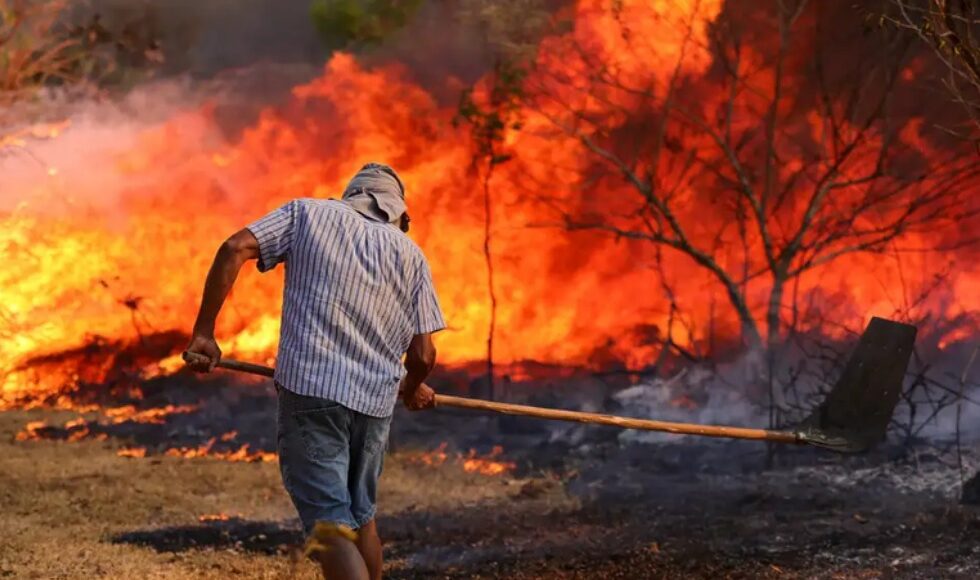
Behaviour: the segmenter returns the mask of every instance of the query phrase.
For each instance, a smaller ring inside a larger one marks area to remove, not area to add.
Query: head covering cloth
[[[343,194],[342,200],[367,218],[387,223],[398,224],[401,217],[407,210],[405,199],[405,188],[397,174],[390,166],[378,163],[368,163],[362,167],[347,185]]]

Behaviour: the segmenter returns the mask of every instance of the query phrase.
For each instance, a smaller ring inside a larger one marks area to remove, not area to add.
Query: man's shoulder
[[[349,220],[353,220],[359,216],[354,210],[340,200],[334,199],[328,199],[304,197],[305,198],[296,198],[289,202],[295,205],[299,213],[308,216],[315,216],[317,221],[322,226],[328,226],[332,223],[336,225],[338,223],[342,224]]]
[[[335,199],[327,199],[307,197],[295,198],[290,202],[306,210],[312,210],[328,212],[341,212],[345,211],[346,205]]]
[[[306,213],[314,213],[333,216],[341,220],[347,218],[368,225],[377,227],[381,231],[385,233],[392,242],[400,247],[417,262],[425,262],[426,258],[420,246],[411,238],[396,227],[390,224],[383,224],[379,222],[370,222],[349,205],[341,200],[335,199],[307,198],[295,198],[292,202],[302,209]]]
[[[415,271],[418,272],[428,268],[428,262],[424,252],[419,245],[406,234],[399,231],[400,237],[403,241],[406,252]]]

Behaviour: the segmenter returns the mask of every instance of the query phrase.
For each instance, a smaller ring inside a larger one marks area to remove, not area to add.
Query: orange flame
[[[213,447],[218,438],[211,438],[208,442],[196,448],[183,447],[179,448],[172,448],[165,451],[165,456],[180,457],[191,459],[205,457],[235,462],[273,462],[278,460],[277,454],[271,452],[257,451],[252,451],[249,444],[244,444],[238,449],[234,451],[222,451],[214,450]]]
[[[104,409],[105,421],[97,421],[79,417],[65,422],[61,429],[50,427],[46,421],[33,421],[26,424],[24,428],[15,435],[15,441],[23,441],[57,439],[74,442],[90,439],[104,441],[108,439],[108,434],[104,432],[93,433],[92,429],[107,424],[117,424],[128,422],[151,424],[163,424],[169,415],[192,412],[198,408],[194,405],[168,406],[138,411],[131,405],[127,406]],[[277,461],[277,454],[270,452],[251,450],[249,443],[232,450],[222,450],[214,449],[216,442],[232,442],[238,435],[237,431],[230,431],[218,437],[213,437],[204,444],[197,447],[173,447],[165,450],[164,455],[173,457],[194,458],[206,457],[234,462],[270,462]],[[132,458],[142,458],[147,456],[147,449],[143,447],[127,447],[117,450],[117,456]]]
[[[507,461],[499,461],[495,459],[503,454],[503,448],[500,446],[494,446],[490,454],[485,457],[478,457],[475,450],[471,449],[468,454],[462,461],[464,471],[479,473],[483,475],[494,476],[502,475],[511,471],[516,468],[516,463]]]
[[[115,361],[106,358],[82,375],[73,367],[34,369],[38,356],[81,350],[99,337],[115,344],[135,343],[147,332],[187,331],[193,321],[203,280],[215,247],[228,235],[294,196],[335,197],[362,162],[389,161],[403,176],[414,221],[412,234],[428,255],[450,328],[437,338],[443,364],[458,364],[483,359],[490,316],[483,267],[483,222],[480,180],[473,172],[473,143],[464,129],[453,127],[454,108],[443,106],[396,65],[365,69],[349,54],[335,54],[319,78],[295,88],[288,104],[268,109],[231,141],[216,118],[216,104],[186,109],[163,122],[140,127],[94,127],[76,122],[34,127],[7,140],[18,147],[28,136],[52,138],[74,152],[53,170],[40,172],[19,158],[5,161],[0,200],[0,245],[6,258],[0,277],[0,321],[7,332],[0,343],[1,409],[106,378]],[[593,161],[575,139],[549,136],[550,118],[562,112],[528,109],[522,130],[507,131],[503,139],[515,158],[498,169],[492,182],[496,292],[500,296],[495,357],[501,365],[529,360],[584,366],[612,359],[637,369],[654,361],[670,316],[666,298],[656,287],[650,248],[592,234],[571,234],[526,226],[548,221],[532,202],[530,184],[543,184],[565,199],[587,186]],[[580,48],[622,77],[659,86],[675,74],[707,80],[713,63],[707,31],[723,6],[721,0],[662,2],[579,0],[572,30],[543,41],[537,59],[543,85],[554,75],[584,81],[591,72],[575,50]],[[835,321],[861,322],[872,315],[891,315],[907,277],[928,282],[944,267],[924,252],[895,261],[855,254],[803,277],[798,290],[833,305]],[[282,272],[262,277],[250,270],[243,274],[219,322],[218,337],[227,355],[269,363],[275,359]],[[707,327],[728,340],[739,334],[739,321],[725,306],[725,293],[706,271],[684,256],[664,256],[691,323],[676,330],[672,340],[686,347],[702,339]],[[948,318],[975,314],[980,303],[980,274],[975,256],[964,255],[950,275],[948,287],[928,307]],[[612,128],[637,105],[621,95],[561,95],[578,108],[607,117]],[[707,202],[691,204],[683,218],[694,222],[699,243],[712,240],[727,218]],[[592,185],[580,205],[618,201],[625,185],[604,182]],[[136,380],[175,372],[180,366],[175,343]],[[773,81],[761,55],[746,47],[753,86],[769,87]],[[801,119],[798,132],[818,138],[828,130],[816,114]],[[748,297],[754,318],[763,320],[764,284],[753,284]],[[695,152],[709,146],[706,136],[678,136],[680,150]],[[797,151],[786,150],[780,171],[789,176],[799,165]],[[840,173],[848,177],[872,160],[866,151]],[[726,90],[704,96],[704,109],[718,108]],[[916,127],[908,127],[899,138],[910,143],[919,138]],[[695,192],[681,187],[679,198],[696,201]],[[966,224],[961,232],[934,232],[936,236],[968,236]],[[910,233],[909,245],[930,241]]]
[[[163,424],[169,415],[189,413],[196,411],[198,407],[195,405],[167,405],[163,407],[138,410],[132,405],[121,407],[108,408],[102,411],[110,420],[114,424],[129,422],[156,424]]]
[[[489,454],[481,458],[473,448],[465,455],[457,453],[452,464],[461,466],[466,473],[476,473],[489,476],[500,476],[511,472],[517,467],[515,462],[501,460],[500,457],[503,453],[503,448],[499,446],[494,446]],[[450,456],[447,452],[448,442],[443,442],[434,451],[409,453],[404,456],[408,462],[429,467],[439,467],[443,465],[449,460]]]
[[[117,451],[117,455],[121,457],[134,458],[142,458],[146,457],[146,448],[122,448]]]
[[[24,441],[40,439],[39,431],[47,427],[47,423],[44,421],[33,421],[26,424],[26,427],[16,434],[15,439],[17,441]]]
[[[232,516],[224,513],[220,513],[218,514],[205,514],[198,517],[198,521],[202,522],[229,521]]]

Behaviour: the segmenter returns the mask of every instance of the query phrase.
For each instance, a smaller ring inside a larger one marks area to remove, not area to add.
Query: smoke
[[[618,392],[612,396],[620,411],[634,417],[702,424],[765,428],[769,427],[768,404],[764,396],[753,396],[751,383],[757,364],[753,356],[747,355],[713,368],[697,365],[686,367],[672,377],[650,379]],[[896,409],[890,434],[890,441],[900,444],[928,441],[946,446],[957,438],[957,417],[959,413],[959,436],[962,443],[980,442],[980,360],[974,360],[973,366],[968,366],[973,346],[967,342],[944,351],[928,352],[929,364],[913,360],[906,375],[905,394]],[[785,426],[790,429],[822,400],[827,387],[835,382],[842,370],[839,360],[825,361],[810,373],[801,373],[797,365],[802,362],[815,363],[801,352],[795,352],[775,370],[775,386],[793,408],[783,414]],[[676,436],[667,433],[624,430],[619,436],[620,443],[660,443],[672,441]]]
[[[76,0],[68,18],[76,25],[90,24],[93,18],[114,38],[137,39],[157,45],[163,58],[158,71],[165,76],[189,75],[195,78],[210,78],[233,69],[249,68],[261,63],[268,65],[306,65],[316,72],[330,56],[332,42],[317,31],[310,14],[310,0],[171,0],[167,2],[148,0]],[[492,52],[481,32],[480,17],[468,8],[481,2],[450,3],[429,1],[423,3],[403,29],[392,31],[379,47],[339,47],[345,50],[355,50],[366,66],[396,62],[409,72],[409,78],[431,92],[443,104],[455,103],[461,87],[477,81],[492,64]],[[541,1],[541,11],[554,11],[568,2]]]
[[[977,346],[976,340],[967,340],[939,351],[926,352],[924,358],[920,347],[920,360],[913,360],[906,387],[907,396],[896,412],[895,423],[900,427],[896,430],[896,435],[943,442],[953,442],[958,435],[962,442],[980,441],[980,356],[974,357],[973,351]]]
[[[9,117],[21,122],[8,124],[0,133],[0,137],[9,136],[6,143],[0,140],[0,212],[18,210],[34,215],[58,216],[68,212],[89,211],[108,212],[119,206],[120,197],[141,188],[140,180],[154,180],[173,173],[163,155],[139,170],[128,171],[119,166],[121,157],[146,145],[153,137],[153,131],[176,119],[181,119],[179,142],[192,144],[200,150],[235,142],[242,130],[253,125],[262,111],[288,98],[293,87],[323,70],[309,65],[269,65],[257,64],[202,80],[182,75],[145,82],[114,98],[75,98],[66,92],[50,91],[37,100],[20,105]],[[222,173],[203,167],[209,177],[221,185]]]
[[[750,354],[713,370],[702,366],[692,366],[682,370],[671,378],[648,380],[614,394],[612,399],[632,416],[670,421],[719,425],[764,427],[768,420],[763,407],[753,402],[744,383],[756,362]],[[626,430],[619,435],[620,443],[659,443],[673,440],[677,436],[667,433]],[[734,385],[732,381],[743,384]]]
[[[163,69],[166,74],[190,73],[195,76],[210,76],[231,68],[245,67],[260,62],[295,63],[322,63],[327,54],[310,18],[308,0],[210,0],[203,2],[192,0],[169,0],[165,2],[152,0],[75,0],[71,18],[77,22],[88,22],[96,14],[102,26],[115,36],[138,35],[157,40],[164,56]]]

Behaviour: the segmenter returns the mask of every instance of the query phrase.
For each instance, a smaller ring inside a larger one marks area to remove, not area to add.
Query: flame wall
[[[285,104],[267,109],[239,135],[229,138],[217,116],[218,103],[169,108],[161,120],[141,120],[141,108],[173,97],[154,86],[126,102],[138,110],[106,116],[99,107],[23,138],[26,150],[10,142],[0,162],[0,243],[7,263],[0,273],[3,342],[0,353],[6,399],[38,387],[25,365],[31,358],[85,346],[95,335],[133,343],[147,333],[190,329],[208,264],[221,241],[242,226],[295,196],[338,196],[348,178],[367,160],[385,161],[396,167],[406,182],[415,238],[429,257],[450,329],[438,337],[441,359],[449,365],[483,358],[489,317],[484,267],[482,181],[473,168],[473,148],[467,131],[453,126],[454,108],[442,106],[396,64],[365,69],[350,55],[336,54],[317,79],[295,88]],[[569,233],[540,225],[554,220],[540,199],[543,191],[586,208],[621,204],[628,186],[608,178],[590,182],[596,161],[577,141],[554,133],[553,112],[544,104],[524,112],[524,128],[506,135],[506,147],[516,157],[498,168],[492,181],[495,267],[499,300],[497,354],[500,361],[536,360],[580,365],[615,359],[636,366],[650,363],[658,348],[652,329],[665,327],[668,314],[664,292],[652,268],[653,246],[593,233]],[[573,47],[614,66],[624,75],[664,82],[675,73],[710,84],[712,61],[706,34],[722,7],[720,0],[686,3],[623,2],[623,12],[615,13],[603,2],[581,0],[573,12],[574,29],[544,42],[538,57],[541,86],[560,73],[574,79],[588,73],[587,61],[570,56]],[[937,316],[976,313],[979,273],[968,252],[939,259],[926,252],[895,258],[852,256],[806,275],[798,291],[810,301],[823,303],[828,319],[844,323],[899,311],[909,288],[924,288],[938,274],[946,276],[927,304]],[[282,273],[261,276],[248,269],[220,317],[218,334],[225,351],[246,359],[273,360]],[[720,337],[735,338],[739,326],[720,287],[690,258],[668,253],[665,268],[689,323],[674,336],[681,344],[703,339],[709,325]],[[684,217],[696,223],[697,236],[708,240],[730,217],[723,206],[691,202]],[[600,101],[572,93],[565,96],[579,107],[608,115],[611,125],[626,124],[637,103],[617,103],[620,117]],[[768,284],[762,279],[748,291],[754,314],[761,316]],[[623,20],[651,42],[624,44]],[[970,235],[965,230],[934,233],[955,240]],[[904,136],[916,139],[914,126]]]

